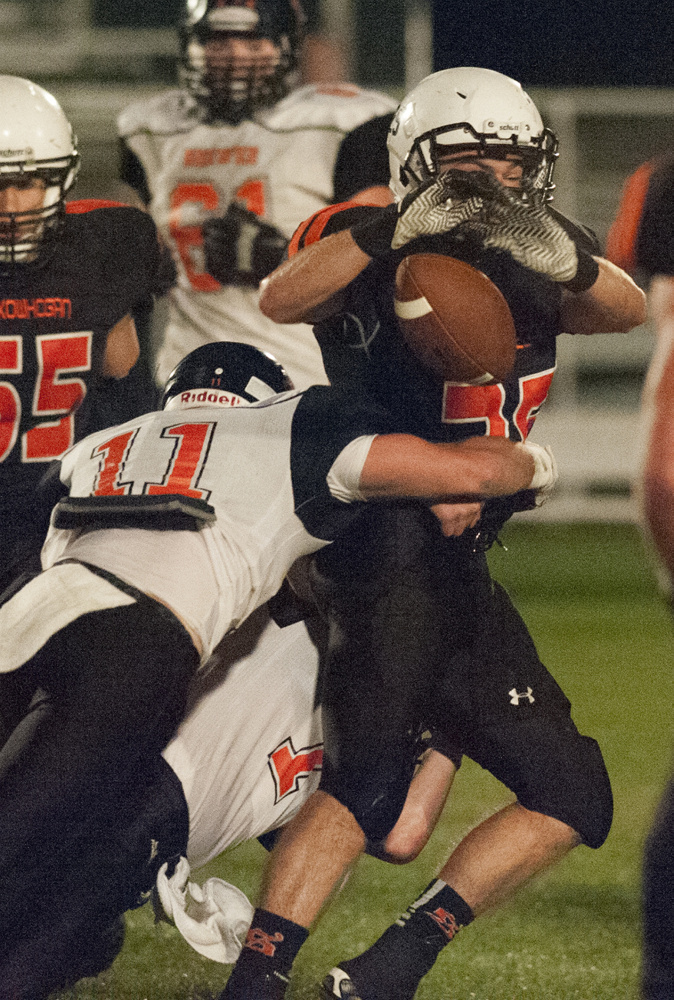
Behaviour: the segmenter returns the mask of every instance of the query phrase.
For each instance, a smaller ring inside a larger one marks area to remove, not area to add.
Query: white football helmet
[[[57,100],[44,89],[28,80],[14,76],[0,75],[0,189],[15,187],[25,190],[33,179],[39,180],[45,188],[39,207],[24,211],[0,211],[0,265],[33,262],[57,234],[65,213],[65,196],[75,180],[79,167],[79,156],[72,128]]]
[[[439,71],[426,77],[402,100],[392,121],[387,142],[391,176],[390,186],[398,202],[423,181],[438,172],[438,156],[440,152],[476,149],[479,155],[497,157],[513,151],[523,157],[524,172],[544,194],[546,200],[551,200],[553,167],[557,154],[557,138],[544,125],[537,108],[518,82],[500,73],[484,68],[462,67]]]

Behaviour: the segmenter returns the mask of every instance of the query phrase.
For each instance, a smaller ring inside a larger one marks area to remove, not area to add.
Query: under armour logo
[[[258,928],[251,928],[248,931],[245,943],[245,947],[263,954],[268,957],[273,957],[276,950],[276,944],[284,940],[284,935],[278,932],[271,935]]]
[[[532,688],[528,686],[526,692],[518,693],[514,686],[508,693],[510,696],[510,704],[515,705],[519,705],[520,699],[527,699],[531,705],[536,699],[533,697]]]
[[[459,926],[453,914],[450,913],[440,906],[435,911],[425,911],[432,920],[436,922],[446,936],[448,940],[452,940],[459,930]]]

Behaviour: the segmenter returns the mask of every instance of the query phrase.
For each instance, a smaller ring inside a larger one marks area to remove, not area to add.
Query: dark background
[[[463,65],[485,66],[508,74],[528,86],[674,86],[674,0],[603,0],[434,0],[434,69]],[[399,84],[404,57],[404,30],[405,0],[352,0],[356,52],[353,60],[357,78],[364,83]],[[183,0],[92,0],[93,24],[102,27],[165,27],[176,24],[184,7]],[[311,29],[319,28],[319,0],[304,0]]]
[[[674,86],[674,3],[670,0],[627,0],[617,3],[612,0],[556,0],[435,0],[434,11],[435,69],[462,65],[483,66],[508,74],[528,86]]]

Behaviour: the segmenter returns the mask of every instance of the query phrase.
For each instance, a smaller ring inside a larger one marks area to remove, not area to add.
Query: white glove
[[[558,479],[558,471],[555,458],[549,446],[543,446],[527,441],[518,446],[527,451],[534,460],[534,475],[527,489],[534,490],[537,494],[537,505],[542,504],[550,495]]]

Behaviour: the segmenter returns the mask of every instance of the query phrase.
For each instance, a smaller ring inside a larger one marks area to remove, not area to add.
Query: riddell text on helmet
[[[181,405],[203,405],[207,404],[232,407],[243,405],[250,405],[248,401],[238,395],[231,393],[226,393],[216,390],[188,390],[181,393],[179,397]]]

